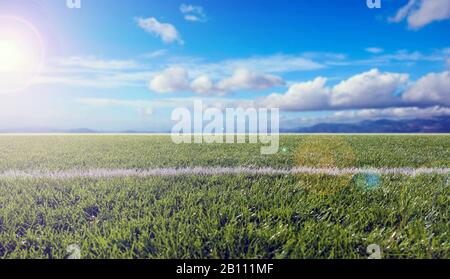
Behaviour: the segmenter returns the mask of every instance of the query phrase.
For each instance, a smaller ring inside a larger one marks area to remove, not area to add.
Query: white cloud
[[[150,81],[149,86],[150,89],[158,93],[168,93],[187,90],[189,89],[189,79],[188,72],[184,68],[178,67],[169,68],[158,74]]]
[[[353,65],[367,65],[372,67],[376,66],[391,65],[395,63],[400,63],[405,66],[405,62],[409,63],[424,62],[436,62],[445,61],[449,56],[445,49],[439,49],[432,51],[434,52],[424,54],[424,53],[417,51],[411,51],[403,49],[404,50],[399,50],[393,53],[383,54],[379,55],[375,55],[368,59],[359,60],[351,61],[345,61],[339,65],[355,66]]]
[[[104,59],[93,56],[74,56],[70,57],[63,57],[52,60],[43,70],[41,74],[33,80],[33,84],[58,84],[77,87],[108,88],[112,88],[124,86],[144,86],[155,74],[153,71],[145,70],[143,65],[133,60]]]
[[[56,64],[59,66],[75,68],[79,68],[97,70],[119,70],[139,68],[139,64],[132,60],[107,60],[99,58],[92,56],[73,56],[71,57],[60,58],[56,60]]]
[[[200,75],[190,82],[189,73],[184,67],[171,67],[156,75],[150,82],[150,89],[159,93],[173,93],[180,91],[189,90],[202,95],[223,95],[227,93],[242,90],[263,90],[272,87],[283,85],[286,84],[282,78],[273,75],[263,74],[259,74],[250,70],[244,69],[239,69],[235,70],[232,76],[221,80],[216,83],[215,85],[208,75]]]
[[[180,10],[183,14],[190,13],[201,13],[203,12],[203,8],[200,6],[196,6],[185,4],[181,4],[180,6]]]
[[[412,51],[405,49],[401,49],[391,53],[382,53],[374,54],[373,56],[366,59],[354,60],[349,60],[345,59],[341,61],[335,60],[326,63],[326,65],[335,66],[348,66],[363,65],[373,67],[379,67],[383,66],[399,64],[403,66],[408,62],[408,65],[415,64],[419,62],[437,62],[446,61],[450,57],[450,53],[448,48],[442,48],[440,49],[433,49],[432,51],[425,53],[417,51]]]
[[[202,19],[195,15],[185,15],[184,17],[186,21],[197,22],[199,22],[204,21]]]
[[[331,96],[330,103],[332,107],[345,108],[350,108],[383,107],[390,106],[398,104],[399,99],[393,96],[402,86],[405,86],[408,81],[408,75],[395,73],[382,73],[377,69],[372,69],[372,70],[354,76],[336,85],[333,89],[333,93]]]
[[[400,22],[406,18],[410,12],[414,7],[417,1],[418,0],[409,0],[409,1],[406,5],[399,9],[395,16],[389,18],[388,20],[391,22],[396,22],[396,23]]]
[[[222,61],[219,65],[219,67],[224,67],[230,69],[243,68],[248,69],[259,72],[280,73],[311,70],[316,70],[324,68],[325,66],[310,59],[302,56],[275,54],[275,55],[255,57],[240,59],[234,59]]]
[[[202,59],[194,57],[177,57],[169,59],[168,64],[167,62],[168,67],[182,67],[188,69],[191,75],[196,76],[207,75],[211,79],[217,80],[226,78],[233,74],[238,69],[246,69],[258,73],[277,74],[304,71],[316,70],[325,68],[326,66],[309,58],[304,57],[301,55],[296,56],[292,55],[274,54],[276,55],[261,56],[257,56],[246,58],[242,58],[228,59],[215,62],[206,62]]]
[[[426,105],[443,105],[450,106],[450,71],[446,71],[441,73],[432,73],[428,74],[420,79],[405,92],[402,97],[406,102],[418,104],[423,106]]]
[[[382,60],[391,61],[437,61],[442,60],[445,55],[446,55],[442,50],[438,52],[430,54],[424,54],[420,52],[417,51],[399,50],[396,53],[383,55],[379,56],[378,58]]]
[[[274,107],[289,111],[295,111],[325,109],[329,107],[329,101],[330,89],[326,87],[327,78],[319,77],[314,80],[307,82],[293,84],[285,94],[279,94],[275,93],[256,101],[258,106],[267,107]]]
[[[206,75],[209,81],[203,78],[188,86],[189,90],[202,95],[224,95],[232,85],[230,77],[236,76],[236,70],[243,69],[249,73],[253,73],[253,78],[262,78],[263,84],[270,79],[263,78],[272,75],[280,75],[295,72],[316,70],[325,68],[331,65],[375,65],[380,66],[393,63],[411,63],[422,61],[445,63],[449,60],[450,49],[436,49],[432,53],[426,54],[405,50],[401,50],[391,54],[375,55],[369,59],[358,61],[349,61],[343,54],[329,53],[304,53],[297,55],[273,54],[275,55],[228,59],[215,62],[207,62],[203,59],[196,57],[168,57],[164,60],[158,59],[158,64],[152,63],[143,58],[151,59],[166,54],[166,49],[157,50],[140,56],[140,61],[133,59],[109,59],[92,56],[81,56],[63,57],[50,62],[49,66],[33,83],[58,84],[98,88],[111,88],[129,86],[138,86],[145,87],[150,79],[154,78],[162,69],[173,68],[180,68],[189,69],[188,75],[194,80],[189,79],[189,83],[193,83],[198,78]],[[259,90],[258,86],[242,86],[243,89]],[[219,83],[223,81],[221,85],[224,88],[219,88]],[[212,87],[208,87],[210,83],[214,83]],[[228,84],[224,80],[228,80]]]
[[[243,68],[255,73],[280,73],[311,70],[324,68],[325,66],[306,57],[279,54],[275,55],[225,60],[212,63],[204,63],[201,58],[171,57],[157,65],[153,63],[148,65],[143,58],[152,59],[167,54],[165,48],[141,55],[141,62],[131,59],[108,59],[92,56],[82,56],[62,57],[51,61],[41,75],[33,80],[34,84],[59,84],[71,86],[99,88],[112,88],[130,86],[135,86],[145,87],[151,79],[161,72],[161,68],[180,68],[189,69],[189,74],[196,79],[201,76],[206,76],[212,81],[219,81],[228,78],[234,74],[237,69]],[[205,78],[196,81],[191,90],[198,94],[209,95],[222,95],[226,93],[215,84],[212,88],[205,87]],[[258,78],[264,75],[252,74]]]
[[[55,73],[43,74],[33,79],[33,84],[59,84],[67,86],[79,87],[102,88],[132,87],[140,87],[154,77],[155,72],[137,71],[136,72],[122,73],[98,73],[92,74],[65,73],[57,74]]]
[[[210,95],[215,93],[213,92],[218,92],[218,90],[215,86],[214,84],[207,75],[201,75],[194,80],[192,81],[191,86],[192,89],[195,93],[203,95]]]
[[[411,28],[420,28],[434,21],[442,20],[450,18],[450,1],[446,0],[422,0],[420,8],[409,15],[408,19],[408,23]]]
[[[185,15],[184,16],[185,20],[193,22],[204,22],[207,20],[205,12],[203,7],[199,6],[195,6],[186,4],[181,4],[180,9],[181,13]]]
[[[323,110],[357,108],[377,108],[398,105],[402,100],[394,94],[408,82],[408,75],[393,73],[381,73],[378,69],[374,69],[351,77],[345,80],[333,87],[326,87],[327,78],[319,77],[312,81],[292,84],[286,93],[282,94],[275,93],[266,97],[260,99],[256,102],[262,106],[278,107],[283,110],[292,111],[302,111]]]
[[[369,47],[371,48],[366,48],[365,50],[370,53],[374,54],[378,54],[383,52],[384,50],[382,48],[374,47]]]
[[[231,77],[222,80],[217,84],[218,88],[222,90],[227,92],[234,91],[250,89],[255,90],[263,90],[272,87],[280,86],[285,84],[282,78],[273,75],[263,74],[259,74],[253,71],[243,68],[239,68],[241,69],[236,69]]]
[[[392,64],[408,62],[412,63],[421,62],[440,62],[445,61],[449,58],[450,52],[446,49],[436,49],[429,53],[423,53],[416,51],[411,51],[402,49],[392,53],[381,53],[367,59],[361,60],[349,60],[345,55],[337,53],[302,53],[297,55],[275,54],[264,56],[254,56],[243,58],[234,58],[210,63],[195,57],[180,57],[168,59],[167,66],[179,66],[188,69],[193,76],[206,75],[213,79],[222,79],[230,75],[237,69],[242,68],[254,71],[260,73],[276,74],[277,75],[296,72],[320,70],[332,66],[347,66],[364,65],[372,67],[379,67]]]
[[[136,18],[136,21],[139,27],[143,28],[147,32],[155,36],[160,38],[165,43],[170,43],[177,42],[180,44],[184,43],[178,31],[172,24],[160,22],[156,19],[152,17],[150,18]]]
[[[450,1],[446,0],[410,0],[406,5],[399,10],[395,16],[389,19],[392,22],[399,22],[406,18],[407,18],[408,26],[413,29],[418,29],[435,21],[444,20],[450,18]]]

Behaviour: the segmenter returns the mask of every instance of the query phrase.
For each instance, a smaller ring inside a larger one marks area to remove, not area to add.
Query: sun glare
[[[7,71],[14,72],[18,72],[26,70],[26,55],[15,42],[11,41],[0,41],[0,71],[9,72]]]
[[[31,24],[22,19],[9,16],[0,16],[0,93],[7,93],[16,92],[28,86],[34,77],[38,74],[43,62],[43,48],[42,41],[38,32]]]

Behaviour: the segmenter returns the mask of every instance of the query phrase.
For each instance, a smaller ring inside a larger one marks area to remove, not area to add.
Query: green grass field
[[[67,246],[77,244],[83,258],[368,258],[367,245],[376,244],[380,246],[383,258],[450,258],[450,241],[449,174],[424,174],[409,176],[397,174],[383,175],[360,175],[260,175],[241,174],[158,176],[148,177],[72,178],[12,177],[0,176],[0,258],[63,258],[68,255]],[[289,169],[302,166],[316,167],[399,168],[450,168],[450,136],[386,136],[382,135],[362,136],[281,136],[279,153],[275,155],[260,155],[260,144],[173,144],[169,136],[0,136],[0,174],[13,170],[55,172],[69,170],[86,171],[94,169],[137,169],[201,167],[236,167]]]

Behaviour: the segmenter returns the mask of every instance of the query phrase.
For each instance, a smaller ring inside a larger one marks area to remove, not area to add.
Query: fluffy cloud
[[[416,104],[423,106],[436,105],[443,105],[450,106],[450,71],[446,71],[441,73],[432,73],[428,74],[420,79],[405,92],[402,97],[407,103],[411,103]]]
[[[259,74],[253,71],[246,69],[236,69],[231,77],[221,80],[218,84],[218,88],[222,90],[227,92],[234,91],[251,89],[256,90],[263,90],[272,87],[284,85],[283,79],[277,76],[265,74]]]
[[[450,2],[447,0],[422,0],[421,4],[418,10],[411,13],[408,18],[408,23],[410,27],[415,28],[420,28],[434,21],[439,20],[450,19]]]
[[[150,89],[158,93],[169,93],[178,91],[189,90],[189,79],[188,72],[184,68],[178,67],[172,67],[174,68],[169,68],[158,74],[150,81],[149,86]]]
[[[398,105],[402,100],[394,94],[408,82],[408,75],[393,73],[381,73],[378,69],[374,69],[357,75],[345,80],[333,87],[327,87],[325,78],[319,77],[312,81],[300,83],[296,83],[290,86],[287,92],[283,94],[273,94],[261,99],[256,102],[260,105],[265,106],[278,107],[283,110],[292,111],[305,111],[356,108],[374,108]]]
[[[152,17],[150,18],[136,18],[136,21],[139,27],[143,28],[147,32],[155,36],[161,38],[162,42],[169,43],[178,42],[179,44],[183,44],[183,40],[182,40],[180,35],[176,28],[172,24],[166,23],[162,23]]]
[[[241,90],[261,90],[285,84],[284,80],[281,78],[273,75],[261,74],[245,69],[236,69],[232,76],[221,80],[216,84],[206,75],[200,75],[190,82],[189,73],[184,67],[171,67],[156,75],[150,82],[149,88],[154,91],[160,93],[173,93],[179,91],[188,90],[201,95],[223,95],[229,92],[233,92]]]
[[[192,89],[195,93],[203,95],[208,95],[214,93],[217,89],[214,84],[207,75],[201,75],[194,80],[192,81],[191,86]]]
[[[293,84],[285,94],[279,94],[275,93],[257,101],[258,106],[267,107],[276,107],[283,110],[292,111],[310,110],[321,109],[325,109],[329,107],[330,88],[325,87],[327,79],[319,77],[314,80],[307,82]]]
[[[377,69],[369,70],[371,71],[356,75],[336,85],[333,89],[330,101],[331,107],[342,108],[352,108],[383,107],[395,105],[399,104],[399,99],[393,96],[402,86],[405,86],[408,80],[408,75],[404,74],[390,73],[382,73]]]
[[[180,9],[181,13],[185,15],[184,16],[185,20],[195,22],[205,22],[206,20],[206,15],[202,6],[196,6],[185,4],[181,4]]]
[[[446,0],[410,0],[405,6],[400,9],[394,17],[390,18],[390,21],[395,22],[399,22],[406,18],[408,23],[409,27],[413,29],[418,29],[432,22],[446,19],[450,19],[450,1]]]

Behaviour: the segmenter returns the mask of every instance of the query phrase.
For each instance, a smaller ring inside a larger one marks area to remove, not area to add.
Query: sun
[[[4,72],[8,72],[8,71],[17,73],[26,69],[26,65],[27,55],[22,51],[17,43],[13,41],[4,40],[0,40],[0,71]]]
[[[0,94],[5,94],[17,92],[27,87],[38,74],[42,66],[44,54],[44,50],[42,40],[37,30],[28,22],[20,18],[9,16],[0,16]]]

